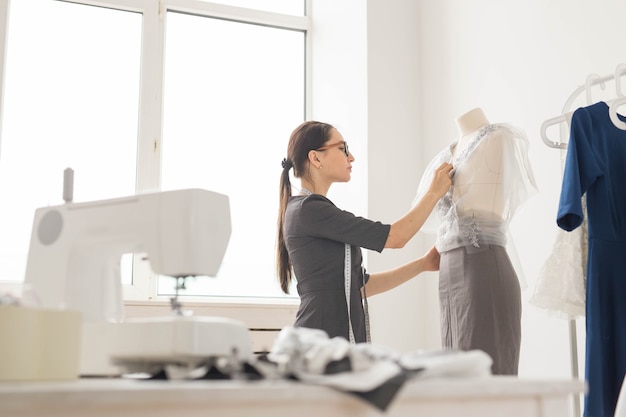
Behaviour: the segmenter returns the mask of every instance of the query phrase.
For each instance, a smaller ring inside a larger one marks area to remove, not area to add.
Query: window
[[[261,2],[232,6],[193,1],[98,1],[95,8],[90,0],[63,1],[51,0],[12,1],[8,17],[7,48],[2,67],[4,71],[0,160],[0,191],[8,203],[0,208],[3,236],[0,247],[0,281],[22,282],[34,210],[40,206],[62,204],[62,171],[69,166],[75,170],[74,200],[78,202],[129,195],[144,191],[199,187],[229,194],[232,214],[232,237],[218,278],[199,278],[188,282],[188,294],[222,296],[281,297],[274,270],[275,224],[280,163],[292,128],[306,118],[306,32],[308,25],[302,0],[282,3],[298,6],[290,10],[259,5],[260,11],[248,8]],[[155,298],[155,286],[163,294],[170,294],[175,280],[156,279],[136,258],[132,280],[133,298]],[[124,271],[131,272],[130,261]],[[257,218],[272,219],[260,223]]]
[[[259,219],[275,219],[278,208],[277,195],[281,156],[284,152],[291,129],[304,119],[304,53],[305,41],[303,32],[169,12],[167,18],[165,59],[164,124],[162,168],[162,189],[198,187],[230,195],[232,231],[228,249],[217,277],[188,280],[186,294],[230,296],[281,296],[275,275],[275,221],[259,221]],[[161,278],[158,292],[170,292],[175,281],[170,278]]]
[[[137,118],[139,99],[140,46],[142,17],[137,13],[48,0],[12,1],[10,9],[0,143],[0,189],[5,203],[0,206],[0,228],[3,232],[0,242],[0,280],[23,281],[34,211],[38,207],[63,203],[63,171],[68,166],[75,170],[74,193],[76,202],[134,194],[136,180]]]

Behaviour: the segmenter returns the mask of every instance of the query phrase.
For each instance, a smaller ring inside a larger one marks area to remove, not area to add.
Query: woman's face
[[[333,129],[329,140],[321,148],[317,149],[317,155],[321,163],[323,174],[332,182],[347,182],[351,179],[352,163],[355,159],[353,155],[349,152],[347,144],[341,134],[335,129]]]

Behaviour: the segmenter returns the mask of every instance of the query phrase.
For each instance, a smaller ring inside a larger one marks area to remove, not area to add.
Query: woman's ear
[[[309,150],[308,157],[309,161],[315,168],[319,169],[321,166],[321,161],[319,160],[317,152],[315,150],[311,150],[310,152]]]

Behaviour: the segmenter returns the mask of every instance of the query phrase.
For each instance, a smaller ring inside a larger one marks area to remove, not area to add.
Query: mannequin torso
[[[459,140],[451,150],[456,171],[453,182],[453,199],[456,204],[457,213],[459,217],[484,217],[496,219],[502,218],[504,206],[503,189],[502,144],[498,131],[486,133],[483,128],[488,127],[490,124],[483,112],[479,107],[462,115],[455,120],[460,134]]]

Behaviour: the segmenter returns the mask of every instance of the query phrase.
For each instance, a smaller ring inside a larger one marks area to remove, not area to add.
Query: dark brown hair
[[[292,266],[286,246],[283,229],[286,209],[291,193],[291,184],[288,170],[293,167],[293,173],[296,178],[307,178],[309,174],[308,154],[310,150],[320,149],[330,138],[334,127],[326,123],[314,121],[306,121],[297,127],[292,133],[289,140],[287,151],[287,157],[282,161],[283,168],[280,180],[279,209],[277,225],[278,232],[277,237],[277,268],[280,285],[283,292],[289,295],[289,287],[293,277]]]

